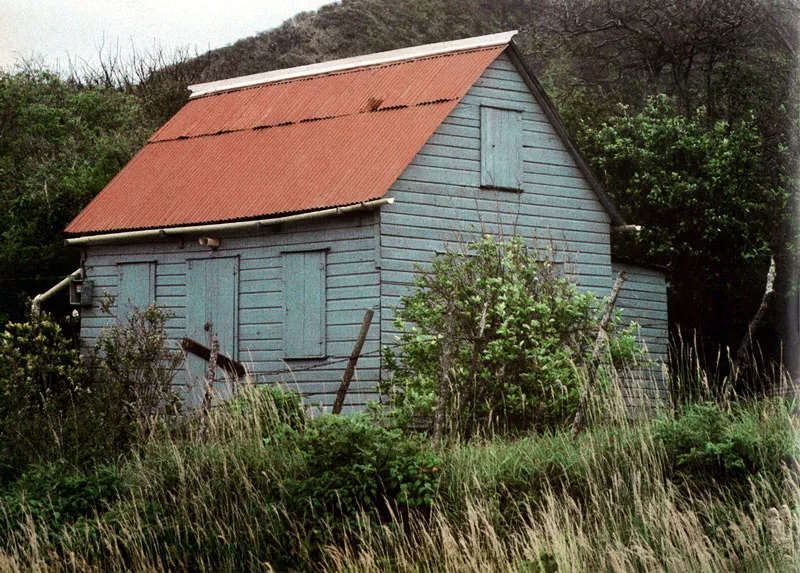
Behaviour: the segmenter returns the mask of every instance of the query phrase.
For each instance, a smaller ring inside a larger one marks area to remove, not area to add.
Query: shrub
[[[67,525],[75,523],[83,518],[90,518],[102,513],[119,495],[122,479],[116,469],[110,466],[100,466],[93,472],[82,472],[71,469],[63,462],[35,467],[21,475],[0,499],[0,505],[3,513],[0,517],[0,539],[9,539],[9,534],[20,527],[30,516],[38,526],[56,534]]]
[[[654,435],[664,446],[671,469],[695,485],[732,484],[746,485],[746,478],[763,472],[779,478],[786,463],[791,461],[797,453],[796,442],[797,437],[785,405],[776,399],[747,404],[733,404],[727,409],[715,403],[709,402],[687,405],[673,417],[663,418],[658,421]]]
[[[137,431],[155,415],[176,410],[179,404],[179,396],[171,384],[183,359],[182,353],[170,347],[166,327],[171,315],[154,304],[143,310],[134,308],[126,319],[103,330],[95,348],[97,388],[102,398],[98,415],[102,417],[105,425],[117,435],[111,445],[116,451],[127,445]]]
[[[382,388],[400,425],[429,424],[437,407],[443,341],[448,338],[451,348],[450,381],[453,397],[446,414],[456,430],[468,434],[477,429],[542,429],[563,426],[575,413],[583,386],[577,367],[584,363],[596,336],[598,303],[594,294],[578,292],[577,287],[564,276],[551,248],[540,250],[526,247],[520,238],[501,240],[489,236],[468,245],[463,252],[449,251],[434,261],[429,271],[420,271],[415,281],[416,291],[402,299],[402,306],[396,312],[395,326],[400,330],[399,350],[386,349],[386,366],[394,376]],[[612,355],[620,361],[633,361],[637,347],[629,330],[612,336]],[[448,327],[444,316],[452,312],[452,326]]]
[[[435,495],[440,460],[420,438],[405,436],[399,429],[388,429],[368,418],[357,415],[346,417],[328,415],[311,420],[299,444],[305,460],[304,474],[288,482],[289,506],[301,514],[311,513],[311,517],[329,523],[355,516],[359,510],[372,511],[393,508],[427,508],[432,502]]]
[[[65,456],[72,458],[81,449],[86,429],[83,420],[83,411],[90,392],[90,382],[87,369],[77,349],[58,323],[49,314],[41,313],[22,323],[9,323],[0,337],[0,481],[7,479],[30,463]]]

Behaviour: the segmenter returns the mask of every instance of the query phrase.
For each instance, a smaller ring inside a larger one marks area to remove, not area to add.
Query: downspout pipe
[[[201,225],[111,233],[66,239],[65,243],[70,246],[80,246],[94,244],[102,244],[141,239],[154,239],[175,236],[206,234],[229,231],[256,231],[264,227],[285,223],[309,220],[335,215],[339,215],[379,207],[383,205],[390,205],[394,202],[394,198],[384,198],[346,206],[326,209],[282,217],[250,221]]]
[[[58,283],[45,292],[35,296],[32,301],[32,311],[35,316],[40,312],[41,303],[70,284],[71,280],[80,277],[82,274],[82,269],[77,269]]]

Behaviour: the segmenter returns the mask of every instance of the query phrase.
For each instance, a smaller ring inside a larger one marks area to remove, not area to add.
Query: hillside
[[[144,116],[133,127],[124,122],[138,112],[102,119],[84,136],[127,141],[124,148],[88,186],[81,183],[82,174],[56,175],[99,165],[88,155],[85,162],[57,151],[66,141],[52,130],[38,128],[39,141],[17,130],[15,120],[0,126],[0,190],[9,203],[0,230],[10,241],[0,273],[7,304],[1,311],[19,319],[24,298],[50,286],[55,275],[74,271],[79,254],[62,249],[60,231],[144,141],[143,133],[166,121],[188,100],[186,85],[356,55],[513,29],[521,30],[516,39],[530,68],[539,76],[570,130],[627,219],[646,226],[648,232],[616,241],[617,254],[663,266],[671,272],[670,314],[673,330],[696,331],[709,356],[716,356],[718,344],[735,348],[759,302],[770,254],[778,258],[778,290],[785,296],[792,282],[785,248],[789,235],[786,201],[794,187],[792,155],[787,151],[797,138],[797,0],[706,2],[698,0],[618,0],[612,3],[595,0],[347,0],[297,15],[273,29],[199,56],[156,54],[126,74],[115,60],[71,78],[64,85],[49,75],[7,75],[2,78],[4,112],[11,118],[30,118],[27,108],[35,100],[23,94],[62,94],[52,108],[83,128],[86,114],[72,95],[92,92],[101,103],[120,91],[130,96],[128,104]],[[782,313],[778,304],[765,343],[776,348]],[[47,277],[31,274],[29,282],[20,283],[19,259],[29,268],[51,270]],[[647,152],[619,157],[619,143]],[[636,176],[645,171],[652,175],[645,186]],[[659,130],[642,129],[656,121]],[[15,140],[31,146],[26,152]],[[724,147],[735,140],[736,150]]]

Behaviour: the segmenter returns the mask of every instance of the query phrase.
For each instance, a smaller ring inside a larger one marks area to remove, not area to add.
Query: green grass
[[[397,571],[800,571],[800,525],[797,478],[792,472],[799,428],[790,403],[776,399],[732,405],[696,405],[653,419],[628,420],[620,416],[595,416],[595,422],[575,441],[564,432],[511,438],[486,436],[463,443],[448,443],[435,450],[423,439],[395,434],[363,418],[303,421],[285,394],[247,391],[235,405],[213,412],[205,443],[200,444],[196,424],[162,428],[123,459],[89,469],[71,469],[63,465],[36,467],[7,488],[0,500],[0,571],[248,571],[252,570]],[[335,495],[364,491],[377,492],[360,510],[350,504],[317,503],[324,493],[297,483],[336,484]],[[410,507],[401,493],[414,486],[425,492],[431,487],[431,497]],[[333,453],[344,442],[358,452]]]

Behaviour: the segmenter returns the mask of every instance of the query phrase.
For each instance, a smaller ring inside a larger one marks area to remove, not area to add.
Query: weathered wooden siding
[[[169,322],[170,337],[176,342],[187,333],[187,292],[188,260],[238,257],[238,317],[238,358],[257,374],[269,373],[269,380],[279,380],[309,396],[309,403],[331,404],[346,364],[342,360],[349,357],[367,307],[377,311],[346,403],[348,407],[363,405],[370,398],[379,374],[379,276],[376,268],[377,242],[377,213],[359,215],[333,217],[303,224],[286,225],[275,231],[265,231],[260,236],[240,237],[222,237],[222,244],[215,252],[199,245],[196,239],[187,240],[182,250],[176,241],[127,245],[94,246],[87,249],[84,263],[88,278],[95,280],[97,303],[90,309],[84,309],[82,317],[82,333],[84,344],[92,347],[103,327],[115,320],[99,312],[99,301],[105,291],[114,296],[118,295],[118,265],[123,262],[155,262],[155,300],[175,315]],[[326,359],[284,360],[283,325],[282,252],[326,249]]]
[[[412,280],[415,264],[427,265],[446,242],[453,243],[476,238],[482,231],[509,235],[516,233],[541,244],[552,243],[580,287],[606,293],[611,287],[610,218],[585,179],[514,65],[505,55],[501,55],[482,75],[391,188],[389,195],[396,198],[395,204],[382,207],[381,231],[382,343],[391,345],[397,332],[392,324],[393,312]],[[521,191],[481,189],[481,105],[522,111],[523,139],[522,155],[523,166]]]
[[[630,380],[624,389],[631,403],[638,403],[644,398],[648,400],[666,400],[666,391],[663,375],[663,367],[668,361],[667,291],[664,273],[656,269],[614,261],[611,268],[615,277],[622,270],[626,271],[627,277],[618,297],[616,309],[620,311],[623,324],[627,324],[633,321],[639,325],[641,338],[653,363],[651,367],[631,373],[634,380]]]
[[[482,233],[523,235],[530,243],[553,244],[568,273],[581,288],[607,294],[612,284],[609,216],[512,62],[504,55],[492,63],[388,191],[397,201],[375,213],[326,219],[311,223],[292,225],[251,237],[225,237],[215,253],[191,240],[181,249],[175,241],[87,248],[85,264],[88,277],[95,281],[98,298],[105,292],[119,296],[119,263],[152,262],[156,301],[175,314],[169,325],[171,338],[178,341],[187,331],[187,259],[237,257],[237,301],[238,357],[255,372],[282,381],[308,395],[311,402],[330,404],[367,307],[377,312],[346,404],[353,408],[374,397],[374,386],[380,375],[379,346],[394,343],[393,311],[413,280],[415,265],[426,266],[444,246],[476,238]],[[327,359],[284,360],[284,302],[283,271],[286,251],[325,249],[325,349]],[[515,111],[513,125],[522,127],[521,167],[509,166],[500,186],[521,187],[517,190],[481,188],[481,106]],[[82,335],[89,346],[113,318],[101,316],[97,305],[83,312]],[[654,323],[642,329],[653,355],[662,351],[659,327]],[[643,299],[652,307],[653,318],[666,328],[666,307],[657,300]],[[640,301],[633,284],[648,284],[649,276],[645,271],[625,292],[625,301]],[[627,302],[629,313],[651,308]]]

